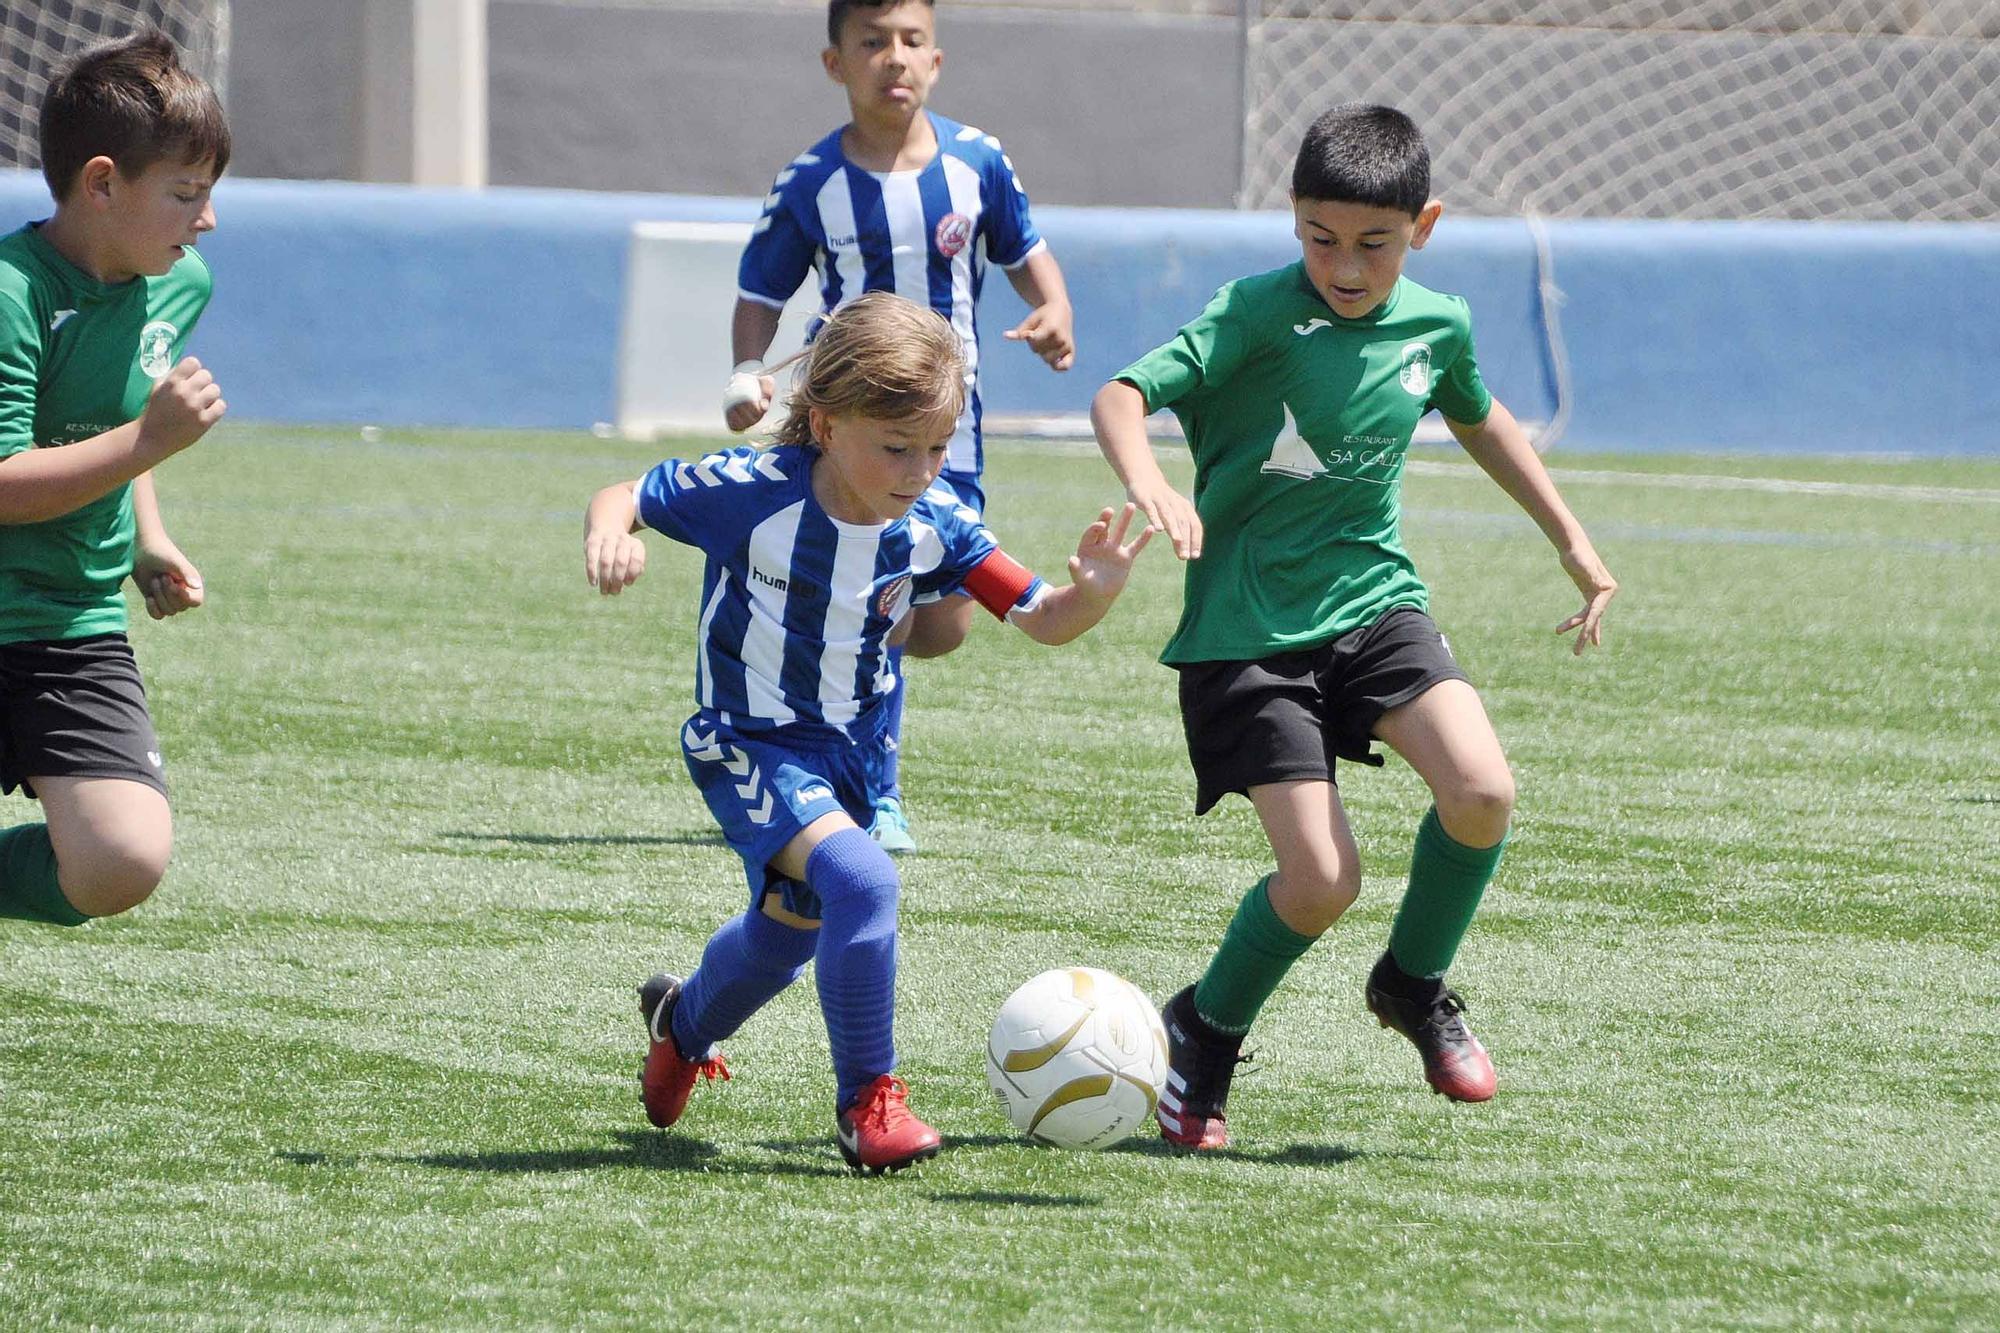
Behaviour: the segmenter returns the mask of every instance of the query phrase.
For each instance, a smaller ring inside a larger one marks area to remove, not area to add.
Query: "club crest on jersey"
[[[1419,342],[1405,345],[1401,350],[1400,384],[1412,396],[1423,397],[1429,393],[1432,381],[1431,370],[1431,352],[1427,344]]]
[[[142,327],[138,344],[138,363],[141,370],[151,379],[158,380],[167,374],[172,364],[172,347],[180,332],[175,325],[166,321],[153,321]]]
[[[905,596],[910,584],[910,577],[906,574],[897,577],[883,587],[876,597],[875,611],[878,616],[891,619],[897,614],[899,603]]]
[[[936,251],[947,259],[956,257],[966,246],[972,237],[973,221],[965,215],[954,212],[942,217],[935,228],[934,239]]]

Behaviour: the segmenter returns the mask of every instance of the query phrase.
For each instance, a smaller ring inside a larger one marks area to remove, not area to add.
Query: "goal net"
[[[1293,156],[1307,125],[1326,107],[1349,99],[1397,105],[1418,120],[1432,145],[1436,191],[1455,211],[1468,214],[1723,219],[2000,220],[2000,0],[1334,0],[1246,0],[1243,206],[1284,207]]]
[[[70,57],[93,44],[156,26],[175,40],[187,65],[223,94],[228,55],[229,0],[0,0],[0,167],[37,168],[40,164],[37,142],[37,113],[50,76]]]

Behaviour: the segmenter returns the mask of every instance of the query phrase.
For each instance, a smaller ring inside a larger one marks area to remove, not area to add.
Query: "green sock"
[[[1444,830],[1433,805],[1420,824],[1415,843],[1408,886],[1390,933],[1389,951],[1398,968],[1415,977],[1439,978],[1449,969],[1503,853],[1505,839],[1489,848],[1470,848],[1456,841]]]
[[[1271,905],[1268,892],[1269,876],[1264,877],[1245,895],[1193,997],[1196,1014],[1219,1031],[1236,1036],[1246,1032],[1293,962],[1311,946],[1315,939],[1286,927]]]
[[[59,887],[54,852],[45,823],[23,824],[0,832],[0,917],[32,920],[67,926],[80,925],[91,918],[73,908]]]

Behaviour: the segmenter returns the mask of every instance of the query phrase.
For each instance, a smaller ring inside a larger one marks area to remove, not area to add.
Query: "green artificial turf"
[[[205,572],[210,606],[133,632],[170,766],[178,844],[167,883],[138,911],[75,932],[0,921],[0,1325],[906,1328],[1970,1327],[1999,1325],[1995,912],[2000,868],[2000,466],[1990,462],[1555,456],[1558,479],[1623,584],[1601,652],[1576,661],[1550,632],[1578,600],[1534,527],[1457,454],[1424,450],[1406,486],[1408,542],[1517,770],[1521,800],[1511,849],[1453,975],[1501,1074],[1495,1102],[1457,1107],[1428,1092],[1411,1049],[1365,1014],[1360,980],[1383,944],[1426,793],[1406,766],[1342,772],[1367,876],[1361,903],[1298,966],[1263,1015],[1229,1109],[1234,1146],[1205,1158],[1169,1155],[1150,1132],[1101,1155],[1062,1154],[1015,1138],[985,1088],[982,1042],[999,1000],[1033,972],[1073,962],[1113,968],[1159,999],[1194,978],[1268,853],[1242,800],[1196,822],[1170,673],[1153,659],[1178,614],[1179,573],[1164,542],[1149,549],[1112,618],[1076,645],[1051,651],[984,617],[963,650],[913,667],[904,774],[922,855],[905,859],[898,1038],[915,1108],[947,1136],[939,1159],[891,1179],[851,1176],[835,1149],[826,1043],[810,984],[794,987],[727,1044],[735,1081],[703,1087],[675,1132],[645,1126],[633,1079],[644,1046],[632,986],[658,967],[688,968],[745,888],[683,769],[676,730],[690,706],[699,560],[655,534],[647,577],[617,600],[584,587],[579,533],[588,494],[676,449],[570,436],[224,427],[160,473],[168,526]],[[1078,532],[1116,487],[1093,451],[1011,442],[990,450],[991,520],[1012,553],[1057,578]],[[1688,481],[1732,476],[1813,481],[1807,490]],[[0,803],[0,823],[36,817],[18,796]]]

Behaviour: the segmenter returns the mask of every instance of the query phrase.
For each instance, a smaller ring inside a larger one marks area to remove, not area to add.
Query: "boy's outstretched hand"
[[[1075,358],[1075,343],[1073,329],[1073,312],[1065,300],[1036,306],[1018,326],[1006,331],[1003,336],[1008,340],[1023,341],[1055,371],[1070,370]]]
[[[1171,540],[1176,556],[1185,561],[1199,558],[1202,551],[1203,526],[1193,501],[1173,488],[1163,477],[1157,476],[1135,482],[1127,489],[1132,501],[1145,511],[1152,527],[1166,533]]]
[[[1076,554],[1069,558],[1068,567],[1072,584],[1092,597],[1108,603],[1122,591],[1133,563],[1157,529],[1149,525],[1129,544],[1124,540],[1139,506],[1128,502],[1116,515],[1116,526],[1113,530],[1114,510],[1107,506],[1081,536]]]
[[[1609,602],[1618,590],[1618,584],[1593,549],[1586,545],[1580,549],[1564,550],[1561,555],[1562,565],[1586,599],[1583,608],[1556,627],[1555,633],[1561,635],[1575,629],[1578,633],[1572,651],[1579,657],[1587,646],[1601,645],[1601,620]]]
[[[149,617],[159,620],[199,607],[205,600],[204,586],[199,571],[176,546],[169,541],[152,546],[141,546],[134,552],[133,583],[141,591]]]

